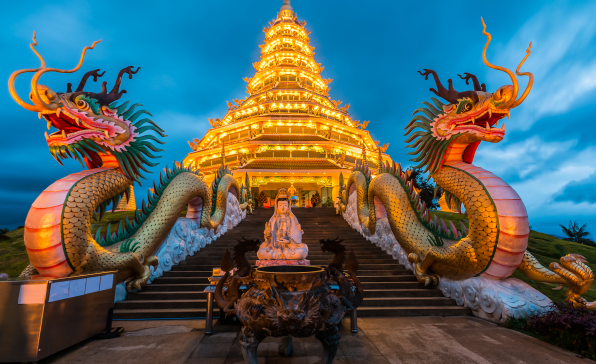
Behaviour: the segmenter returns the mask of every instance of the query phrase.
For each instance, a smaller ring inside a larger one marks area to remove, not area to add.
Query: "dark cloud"
[[[567,201],[571,202],[580,203],[584,202],[591,203],[596,203],[596,172],[584,179],[570,182],[554,195],[554,201],[559,202],[563,202]]]
[[[138,202],[145,196],[147,188],[167,164],[184,158],[190,150],[186,141],[202,136],[209,126],[206,118],[222,118],[227,110],[225,101],[246,96],[243,77],[252,77],[255,71],[251,64],[258,61],[265,34],[261,31],[273,19],[282,4],[282,0],[261,0],[257,3],[242,1],[187,1],[164,7],[161,1],[145,1],[141,7],[129,7],[116,0],[105,0],[100,5],[82,0],[64,2],[31,8],[29,2],[7,2],[0,13],[0,46],[10,57],[0,57],[0,76],[6,80],[14,70],[38,66],[38,61],[29,48],[31,33],[36,29],[40,52],[46,59],[48,66],[69,69],[78,58],[83,47],[98,39],[104,39],[87,56],[81,72],[97,68],[108,71],[102,79],[111,87],[119,70],[128,65],[142,66],[141,71],[131,80],[123,79],[123,86],[128,92],[123,99],[142,103],[168,135],[160,164],[137,191]],[[457,90],[465,90],[465,83],[456,76],[464,72],[478,74],[492,92],[501,85],[482,76],[482,72],[493,72],[482,63],[481,52],[485,42],[479,17],[483,14],[493,36],[492,57],[539,9],[549,5],[537,0],[525,2],[506,0],[496,7],[487,1],[472,7],[464,1],[436,2],[424,9],[416,2],[381,1],[372,6],[363,2],[300,0],[293,5],[301,20],[306,20],[316,60],[326,67],[321,76],[332,79],[330,97],[351,104],[350,115],[357,120],[372,120],[368,128],[375,139],[390,144],[388,151],[395,161],[411,165],[404,144],[403,129],[420,103],[434,96],[428,89],[434,85],[415,72],[423,68],[435,69],[444,80],[452,78]],[[44,188],[60,178],[81,169],[76,161],[68,160],[62,168],[50,156],[43,138],[45,126],[36,115],[21,108],[11,98],[5,85],[0,90],[2,142],[0,146],[0,224],[21,225],[31,203]],[[587,107],[577,109],[572,118],[564,115],[534,126],[528,131],[511,133],[502,144],[510,144],[535,136],[543,136],[549,140],[577,140],[578,144],[569,149],[580,149],[594,143],[593,133],[585,133],[591,116]],[[64,91],[67,81],[77,85],[82,73],[69,75],[45,74],[42,82],[57,91]],[[536,168],[555,168],[575,151],[570,150]],[[512,183],[523,178],[523,172],[513,168],[502,177]],[[23,96],[29,93],[29,78],[23,77],[16,86]],[[89,90],[99,91],[102,82],[89,83]],[[488,144],[480,148],[499,148]]]

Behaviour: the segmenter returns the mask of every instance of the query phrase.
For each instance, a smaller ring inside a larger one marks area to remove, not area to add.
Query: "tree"
[[[258,200],[261,204],[263,206],[268,200],[267,196],[265,194],[263,190],[259,195]]]
[[[437,198],[433,198],[434,196],[434,192],[435,184],[431,183],[425,178],[421,169],[407,169],[410,174],[408,179],[412,180],[414,187],[418,190],[420,190],[419,194],[422,201],[424,201],[429,209],[438,209],[440,206],[438,200],[441,196],[441,190],[437,194]]]
[[[311,201],[312,207],[314,207],[321,202],[321,199],[319,194],[317,193],[319,192],[314,192],[316,193],[312,196]]]
[[[589,235],[589,232],[585,231],[587,224],[582,225],[584,226],[579,227],[579,225],[576,220],[575,222],[569,221],[569,227],[562,226],[564,225],[559,224],[563,231],[568,237],[568,238],[563,239],[569,241],[578,242],[582,244],[587,243],[585,237]]]

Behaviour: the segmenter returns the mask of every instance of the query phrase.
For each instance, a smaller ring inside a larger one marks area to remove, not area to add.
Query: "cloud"
[[[525,23],[505,46],[494,45],[498,51],[494,63],[514,70],[524,55],[523,51],[527,48],[528,42],[532,41],[532,53],[526,62],[522,67],[522,71],[531,71],[536,78],[531,93],[519,109],[518,117],[525,122],[515,124],[510,130],[526,130],[545,116],[564,113],[573,107],[592,90],[596,89],[596,53],[593,45],[596,40],[596,25],[591,14],[596,13],[596,3],[570,6],[555,3],[546,5],[543,9]],[[510,83],[506,76],[490,70],[487,75],[492,84]],[[518,77],[520,84],[520,92],[526,87],[527,77]]]
[[[554,197],[554,201],[560,202],[567,201],[578,203],[587,202],[591,204],[596,203],[596,172],[586,178],[578,181],[572,181],[566,184]]]

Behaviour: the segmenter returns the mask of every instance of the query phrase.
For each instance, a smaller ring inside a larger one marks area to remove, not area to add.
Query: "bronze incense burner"
[[[321,240],[322,250],[335,252],[335,258],[328,267],[312,266],[269,266],[252,269],[243,255],[247,250],[242,246],[250,246],[251,250],[256,246],[255,241],[242,240],[234,249],[234,260],[241,263],[236,274],[230,278],[227,272],[218,283],[215,294],[216,301],[226,314],[235,313],[239,320],[243,325],[241,342],[243,355],[246,363],[257,364],[257,348],[260,342],[269,336],[286,338],[279,352],[286,355],[292,354],[291,337],[305,337],[314,336],[322,342],[324,350],[322,364],[332,363],[338,348],[340,337],[337,326],[346,313],[354,310],[362,303],[363,291],[360,282],[354,273],[358,268],[358,263],[353,253],[350,253],[346,265],[348,273],[343,273],[342,266],[345,255],[345,248],[339,240]],[[227,250],[222,263],[222,271],[230,272],[234,266],[229,252]],[[249,288],[242,294],[239,289],[241,283]]]

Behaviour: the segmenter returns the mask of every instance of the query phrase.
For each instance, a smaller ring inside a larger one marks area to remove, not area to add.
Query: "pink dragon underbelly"
[[[31,263],[42,276],[63,277],[73,272],[66,258],[63,245],[61,231],[61,225],[63,208],[70,190],[78,181],[90,175],[104,171],[111,168],[99,168],[71,174],[58,180],[45,189],[34,202],[26,218],[24,240],[28,256]]]
[[[499,233],[497,244],[493,258],[488,267],[481,275],[492,279],[503,279],[511,275],[520,264],[527,248],[529,232],[529,223],[526,209],[520,197],[513,188],[496,175],[482,168],[463,162],[452,162],[445,164],[464,171],[476,178],[483,184],[494,203],[497,209]]]

